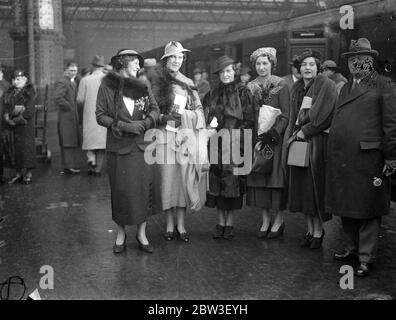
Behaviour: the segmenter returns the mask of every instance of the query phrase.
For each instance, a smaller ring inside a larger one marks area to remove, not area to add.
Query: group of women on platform
[[[198,210],[204,205],[218,209],[218,221],[212,237],[231,240],[234,236],[233,224],[234,212],[242,208],[244,196],[247,205],[260,208],[262,213],[262,225],[258,233],[258,238],[276,238],[282,235],[285,229],[283,211],[287,208],[291,211],[304,213],[307,223],[307,232],[300,244],[314,249],[320,247],[325,232],[321,224],[329,218],[324,213],[324,164],[326,153],[327,134],[337,95],[334,83],[326,77],[318,74],[320,57],[318,53],[309,49],[303,51],[299,58],[298,68],[302,77],[289,89],[284,80],[272,74],[277,63],[276,50],[272,48],[260,48],[252,53],[250,59],[259,77],[245,85],[237,81],[237,74],[234,60],[226,56],[218,58],[214,72],[219,78],[219,84],[206,95],[201,103],[193,81],[182,74],[180,69],[188,51],[178,42],[172,41],[166,45],[164,55],[148,82],[137,78],[137,71],[143,67],[143,59],[135,50],[121,49],[112,59],[114,71],[104,77],[98,94],[96,115],[99,124],[108,128],[107,148],[113,219],[119,227],[114,249],[115,253],[123,252],[126,247],[125,225],[138,225],[136,238],[141,251],[152,253],[153,249],[146,236],[146,221],[149,216],[161,212],[166,212],[165,240],[170,241],[176,237],[185,242],[190,241],[185,226],[185,212]],[[194,148],[181,148],[186,140],[179,141],[175,130],[186,127],[196,134],[200,132],[232,132],[238,129],[241,133],[239,143],[219,137],[217,146],[217,161],[210,160],[210,166],[189,163],[185,164],[166,160],[177,158],[180,154],[194,156]],[[223,162],[223,152],[233,153],[235,147],[242,157],[244,153],[244,139],[253,139],[249,144],[253,146],[269,146],[273,153],[272,168],[266,173],[235,174],[235,169],[243,165],[234,161]],[[290,140],[310,140],[312,144],[309,167],[287,167],[286,161]],[[150,143],[144,140],[145,131],[153,128],[160,130],[162,134],[155,148],[156,157],[166,159],[164,163],[149,165],[143,156]],[[258,134],[258,116],[262,104],[280,110],[272,127],[263,134]],[[185,111],[179,114],[174,101],[185,101]],[[305,97],[310,97],[311,108],[301,108]],[[250,129],[254,135],[246,135],[245,129]],[[272,222],[272,212],[275,216]]]

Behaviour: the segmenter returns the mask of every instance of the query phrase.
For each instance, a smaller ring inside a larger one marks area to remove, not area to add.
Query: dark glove
[[[126,122],[122,121],[118,121],[117,126],[121,132],[138,135],[140,135],[144,133],[146,129],[145,121],[144,120],[140,120],[138,121]]]
[[[181,124],[181,114],[178,113],[174,111],[173,111],[169,114],[165,114],[161,116],[161,124],[166,126],[167,122],[174,122],[176,128],[180,126]]]
[[[12,121],[17,125],[25,125],[27,124],[27,120],[21,115],[20,115],[16,117],[11,120]]]
[[[267,144],[270,145],[274,146],[279,144],[281,139],[281,138],[279,134],[276,130],[272,129],[258,136],[258,140],[262,142],[261,145],[261,149],[263,149]]]

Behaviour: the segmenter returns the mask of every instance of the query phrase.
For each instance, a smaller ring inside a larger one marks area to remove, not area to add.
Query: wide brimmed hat
[[[355,55],[369,55],[375,58],[379,55],[378,51],[371,49],[371,45],[368,39],[366,38],[360,38],[357,40],[351,40],[350,46],[349,48],[350,52],[346,52],[341,55],[344,58],[348,58]]]
[[[111,62],[113,65],[113,62],[115,59],[125,55],[128,55],[137,57],[139,60],[140,69],[144,67],[144,60],[142,56],[138,54],[135,50],[129,49],[122,49],[118,51],[116,55],[111,58]]]
[[[164,58],[180,53],[189,52],[192,50],[185,49],[180,42],[175,41],[171,41],[165,46],[164,53],[160,60],[163,60]]]
[[[313,49],[305,48],[300,54],[298,59],[300,63],[305,59],[309,57],[313,57],[319,60],[320,62],[321,58],[321,53],[318,51]]]
[[[95,55],[91,63],[92,66],[99,67],[104,67],[106,66],[104,57],[99,55]]]
[[[235,63],[235,61],[231,58],[227,56],[220,56],[215,62],[215,67],[213,72],[214,74],[218,74],[221,70],[230,65]]]
[[[332,70],[337,72],[341,70],[340,69],[337,65],[335,61],[331,60],[327,60],[322,63],[322,69],[327,69]]]

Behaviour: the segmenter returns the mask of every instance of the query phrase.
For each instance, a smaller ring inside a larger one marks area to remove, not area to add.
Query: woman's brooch
[[[145,119],[147,115],[148,111],[147,109],[148,101],[148,96],[145,96],[135,101],[135,105],[138,109],[140,111],[144,114],[142,116],[144,120]]]

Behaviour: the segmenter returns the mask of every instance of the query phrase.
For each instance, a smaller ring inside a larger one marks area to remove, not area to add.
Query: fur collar
[[[194,95],[192,93],[193,90],[197,90],[196,88],[175,78],[164,68],[164,67],[160,66],[155,68],[148,78],[151,84],[151,88],[155,97],[157,103],[160,109],[161,113],[166,114],[170,113],[171,109],[173,105],[174,97],[173,85],[175,84],[178,85],[188,92],[190,96],[194,99]]]
[[[123,96],[128,97],[132,99],[137,100],[148,95],[148,88],[147,84],[143,81],[139,79],[135,78],[125,78],[121,76],[121,75],[117,73],[112,71],[107,74],[102,80],[103,85],[104,85],[116,92],[122,91]]]
[[[22,103],[22,99],[25,103],[31,99],[35,98],[36,94],[35,88],[34,88],[33,84],[29,83],[27,83],[24,88],[21,89],[23,90],[18,90],[14,85],[10,86],[4,95],[4,101],[9,104],[13,104],[13,101],[18,101],[18,103]]]

